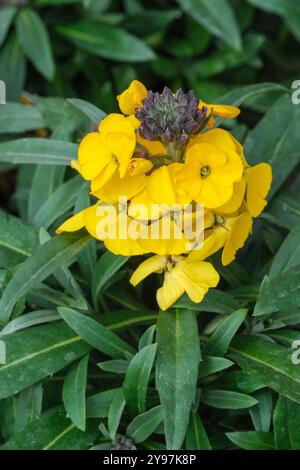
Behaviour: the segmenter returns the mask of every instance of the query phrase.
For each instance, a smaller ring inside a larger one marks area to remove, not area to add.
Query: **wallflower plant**
[[[90,190],[96,201],[94,205],[76,214],[57,229],[57,233],[72,232],[84,228],[96,239],[104,241],[106,248],[116,255],[131,256],[146,255],[147,259],[140,264],[129,280],[134,287],[152,273],[163,273],[163,285],[157,292],[157,302],[162,310],[168,310],[185,292],[194,303],[201,302],[208,290],[217,286],[219,281],[219,274],[208,258],[222,249],[222,264],[226,266],[234,260],[237,252],[244,244],[252,230],[253,219],[259,215],[266,205],[266,197],[271,186],[272,172],[269,164],[263,163],[251,167],[247,162],[241,145],[228,131],[216,127],[216,117],[231,118],[238,116],[239,109],[232,106],[206,104],[191,91],[187,93],[180,89],[174,93],[167,87],[160,93],[147,90],[143,84],[135,80],[118,98],[121,114],[110,114],[101,121],[97,129],[84,136],[79,146],[78,159],[71,164],[90,185]],[[185,219],[188,207],[190,226],[201,220],[201,229],[187,235],[183,227],[177,221]],[[128,230],[128,223],[134,224],[135,232]],[[169,229],[167,235],[163,229],[166,223]]]

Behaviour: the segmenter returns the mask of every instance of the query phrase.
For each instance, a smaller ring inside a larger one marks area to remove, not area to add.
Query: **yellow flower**
[[[130,115],[135,113],[135,109],[141,105],[143,100],[147,95],[147,90],[143,84],[137,80],[133,80],[128,88],[123,92],[119,95],[117,97],[119,104],[120,110],[125,114]]]
[[[230,199],[233,193],[233,184],[241,179],[243,170],[243,164],[241,158],[236,152],[229,148],[213,145],[213,139],[210,143],[197,143],[189,147],[185,158],[185,162],[179,176],[180,184],[184,189],[190,198],[203,205],[208,208],[215,208],[224,204]]]
[[[99,124],[99,132],[93,132],[86,135],[80,143],[78,151],[78,161],[72,162],[72,166],[87,180],[93,180],[97,178],[98,187],[102,186],[110,180],[117,170],[122,179],[128,170],[128,166],[136,145],[136,138],[134,128],[129,119],[119,114],[110,114]]]
[[[141,264],[133,274],[130,280],[131,284],[135,286],[152,273],[159,273],[164,272],[164,279],[163,286],[157,292],[157,302],[162,310],[166,310],[172,306],[185,292],[194,303],[200,303],[210,287],[216,287],[219,281],[219,276],[217,272],[210,263],[203,261],[192,261],[189,256],[185,257],[181,256],[155,256],[148,259]]]

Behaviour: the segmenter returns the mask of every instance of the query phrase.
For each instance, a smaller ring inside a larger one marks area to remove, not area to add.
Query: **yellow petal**
[[[162,166],[153,172],[147,181],[147,187],[146,189],[149,196],[154,202],[161,204],[169,204],[171,205],[176,203],[176,193],[174,184],[167,166]]]
[[[222,253],[222,264],[225,266],[232,262],[235,258],[236,253],[239,249],[243,247],[252,229],[252,218],[247,211],[237,217],[233,218],[231,224],[231,228],[229,234],[229,236]]]
[[[132,176],[127,173],[124,178],[120,178],[119,172],[115,172],[114,174],[107,184],[103,185],[100,189],[95,190],[92,183],[92,194],[102,201],[108,203],[117,204],[121,198],[128,201],[135,195],[142,191],[146,185],[146,181],[147,177],[143,174],[135,176]]]
[[[152,162],[144,158],[132,158],[129,165],[129,170],[128,170],[131,176],[134,176],[143,175],[151,170],[153,166]]]
[[[141,106],[143,100],[147,95],[147,90],[145,86],[140,82],[136,80],[133,80],[128,88],[124,92],[117,96],[117,97],[121,111],[125,114],[134,114],[136,108]]]
[[[158,304],[163,312],[169,308],[182,296],[184,292],[184,288],[180,282],[174,278],[173,272],[167,272],[165,273],[163,286],[158,290],[156,296]]]
[[[56,233],[59,234],[63,232],[73,232],[77,231],[81,229],[85,226],[85,221],[84,216],[85,210],[83,210],[70,218],[66,221],[59,227],[57,228]]]
[[[203,106],[207,106],[209,115],[212,111],[213,116],[214,115],[224,118],[233,118],[237,117],[240,113],[240,109],[236,107],[228,105],[211,104],[207,104],[205,103],[201,100],[198,108],[202,108]]]
[[[76,169],[78,169],[83,177],[88,180],[92,180],[94,178],[108,165],[111,160],[112,155],[110,150],[107,147],[104,141],[101,137],[98,132],[93,132],[86,135],[81,142],[79,146],[78,153],[78,161],[80,166],[76,164]]]
[[[101,189],[104,185],[108,183],[117,171],[119,167],[112,162],[111,162],[94,178],[92,179],[91,184],[91,193],[97,197],[97,191]]]
[[[104,138],[105,143],[112,153],[117,159],[119,163],[119,168],[120,176],[123,178],[127,171],[129,162],[136,145],[136,138],[134,126],[132,124],[129,119],[120,114],[110,114],[100,122],[99,129],[100,135]]]
[[[247,208],[249,212],[253,217],[257,217],[263,210],[267,203],[265,199],[270,189],[272,181],[272,169],[270,165],[266,163],[261,163],[253,167],[248,168],[246,171],[246,180],[247,184],[246,197],[246,202]]]
[[[141,234],[141,238],[139,242],[142,248],[147,252],[151,252],[160,255],[178,255],[188,251],[190,244],[176,224],[170,219],[169,214],[145,227]]]
[[[244,198],[246,187],[246,183],[244,179],[243,178],[239,181],[234,183],[233,188],[233,193],[231,197],[228,202],[221,206],[217,208],[218,213],[223,214],[231,214],[238,210],[242,204]]]
[[[180,278],[183,286],[189,297],[193,302],[197,303],[201,302],[204,296],[207,292],[210,287],[216,287],[219,282],[220,276],[214,268],[211,263],[205,262],[192,262],[189,260],[180,263],[183,263],[184,263],[183,274]],[[179,264],[173,269],[180,268],[180,264]]]
[[[132,275],[130,279],[130,283],[134,286],[138,284],[148,276],[153,273],[158,273],[162,271],[165,267],[167,263],[167,258],[164,256],[157,256],[157,255],[152,257],[141,263]]]
[[[229,236],[229,231],[222,227],[216,227],[211,230],[210,235],[206,238],[201,246],[197,249],[192,250],[188,256],[188,260],[192,262],[202,261],[218,251],[218,250],[224,246]]]

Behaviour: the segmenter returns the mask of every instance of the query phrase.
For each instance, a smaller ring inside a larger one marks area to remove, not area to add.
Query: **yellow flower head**
[[[92,237],[102,242],[107,249],[117,255],[131,256],[153,254],[133,272],[130,282],[135,286],[151,273],[162,273],[164,277],[163,283],[157,292],[157,301],[161,309],[166,310],[185,292],[193,302],[200,303],[209,288],[218,285],[219,276],[212,264],[206,260],[216,252],[222,250],[222,264],[226,265],[233,261],[237,252],[244,244],[252,229],[253,217],[257,217],[266,205],[266,197],[271,185],[272,176],[271,167],[264,162],[250,168],[245,158],[242,145],[227,131],[212,127],[216,116],[223,118],[234,118],[240,113],[239,109],[232,106],[207,104],[195,96],[193,90],[186,93],[181,89],[174,93],[166,86],[161,93],[148,91],[142,83],[134,80],[127,89],[117,97],[122,114],[111,114],[101,121],[96,132],[91,132],[84,137],[79,145],[78,158],[72,165],[90,184],[91,194],[99,200],[93,205],[73,216],[57,229],[57,233],[76,231],[85,228]]]
[[[184,187],[186,192],[192,199],[208,208],[215,208],[224,204],[229,200],[233,193],[233,184],[241,179],[243,170],[243,164],[238,154],[230,149],[214,146],[213,141],[210,143],[197,143],[189,148],[186,155],[184,164],[179,177],[181,187]]]
[[[96,179],[98,188],[102,186],[112,178],[117,170],[122,179],[125,175],[136,145],[136,137],[134,128],[129,120],[123,116],[118,114],[111,114],[100,123],[98,132],[91,132],[84,137],[79,146],[78,155],[78,161],[73,162],[73,167],[78,170],[85,179],[92,181]]]

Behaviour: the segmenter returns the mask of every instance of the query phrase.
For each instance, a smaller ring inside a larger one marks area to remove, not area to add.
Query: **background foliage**
[[[107,449],[114,448],[179,449],[300,449],[300,368],[291,361],[293,339],[299,339],[300,313],[299,278],[300,273],[299,214],[300,106],[291,104],[291,83],[299,77],[300,6],[293,0],[151,0],[35,0],[29,1],[1,1],[0,20],[0,78],[6,82],[8,103],[0,106],[0,290],[0,338],[6,345],[7,363],[0,367],[0,426],[2,449]],[[226,124],[245,146],[246,157],[252,165],[266,160],[273,166],[274,180],[268,207],[255,224],[254,233],[236,262],[224,269],[217,258],[213,259],[223,277],[218,289],[211,290],[199,306],[182,297],[172,312],[158,314],[154,298],[157,279],[147,280],[140,289],[129,288],[128,279],[138,261],[108,254],[85,234],[54,236],[55,228],[69,215],[89,205],[88,186],[68,167],[83,133],[91,129],[106,113],[117,110],[115,95],[136,77],[150,88],[161,90],[163,86],[192,88],[205,100],[242,106],[242,117]]]

